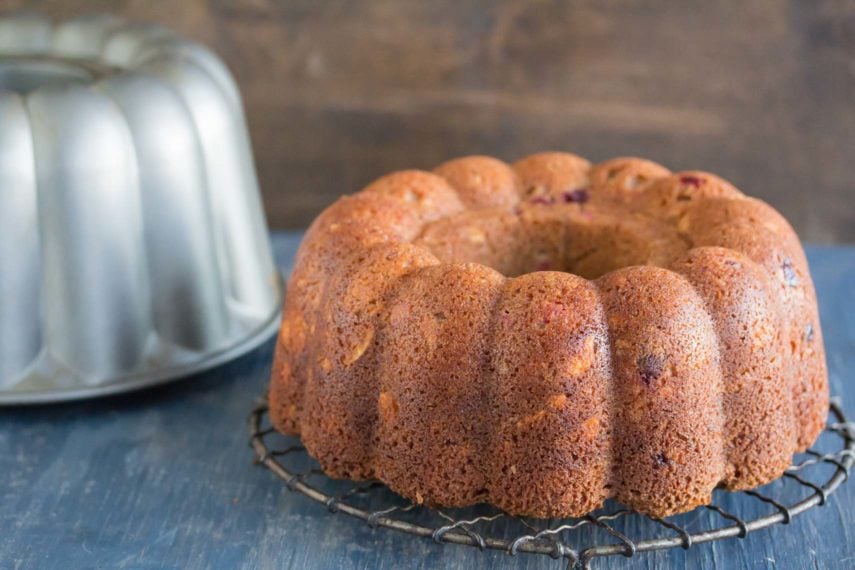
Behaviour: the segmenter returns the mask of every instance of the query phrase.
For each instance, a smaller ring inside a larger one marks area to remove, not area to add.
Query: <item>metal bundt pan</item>
[[[227,69],[211,52],[161,27],[128,23],[110,16],[92,16],[56,24],[35,15],[0,18],[0,404],[67,400],[119,392],[163,382],[204,370],[252,349],[268,338],[276,328],[282,296],[281,280],[273,262],[239,92]]]

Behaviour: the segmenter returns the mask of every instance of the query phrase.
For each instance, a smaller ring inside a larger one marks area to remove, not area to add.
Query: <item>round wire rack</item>
[[[393,493],[380,483],[335,480],[327,477],[301,444],[298,438],[281,436],[269,424],[267,401],[259,400],[249,417],[250,443],[256,462],[273,472],[289,489],[323,505],[331,512],[344,514],[360,519],[373,528],[382,527],[435,541],[501,551],[513,556],[521,553],[545,555],[567,562],[567,568],[588,568],[596,557],[621,555],[631,557],[641,553],[680,547],[686,549],[698,544],[733,537],[745,538],[749,533],[778,524],[787,524],[796,516],[812,508],[826,504],[831,494],[847,479],[855,457],[855,424],[847,420],[838,401],[831,401],[828,424],[812,448],[796,456],[793,465],[778,479],[757,489],[734,492],[716,489],[711,503],[689,513],[663,518],[650,517],[608,501],[605,507],[582,518],[570,519],[537,519],[512,516],[487,505],[448,510],[433,509],[414,504]],[[654,536],[641,536],[654,529]],[[740,515],[750,510],[755,516]],[[639,518],[654,523],[640,524]]]

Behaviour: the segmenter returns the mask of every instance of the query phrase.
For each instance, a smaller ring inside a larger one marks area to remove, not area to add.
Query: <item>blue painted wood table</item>
[[[0,568],[389,568],[486,567],[563,568],[563,563],[543,556],[505,554],[443,544],[382,529],[371,529],[362,521],[333,513],[304,497],[290,492],[267,470],[253,466],[247,443],[246,417],[267,383],[273,341],[263,348],[215,371],[148,391],[80,403],[0,410]],[[826,506],[809,510],[789,524],[751,533],[745,540],[733,539],[628,558],[612,557],[596,561],[596,568],[696,567],[715,568],[855,568],[855,482],[844,484]],[[814,247],[807,250],[819,295],[832,389],[851,416],[855,412],[855,247]],[[279,264],[289,272],[300,234],[275,234],[273,240]],[[744,515],[770,512],[760,501],[742,506]],[[641,534],[650,530],[643,520],[629,531]],[[709,510],[688,516],[715,516]]]

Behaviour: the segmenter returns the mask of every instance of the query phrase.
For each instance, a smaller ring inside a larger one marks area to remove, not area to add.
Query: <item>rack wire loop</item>
[[[761,488],[736,492],[716,491],[712,503],[692,513],[715,512],[719,517],[688,517],[693,521],[708,518],[710,529],[699,524],[679,523],[680,517],[657,518],[641,514],[626,508],[605,508],[580,518],[554,522],[512,516],[492,507],[481,506],[447,512],[411,503],[393,494],[381,483],[374,481],[355,484],[341,491],[342,482],[326,477],[296,438],[287,438],[276,433],[269,425],[267,402],[260,398],[249,416],[250,446],[254,453],[254,462],[273,472],[289,490],[303,495],[323,505],[331,512],[362,519],[371,528],[382,527],[429,539],[440,544],[449,543],[498,551],[514,556],[520,553],[542,555],[566,561],[568,568],[588,568],[595,558],[619,555],[631,557],[641,553],[674,548],[688,549],[700,543],[735,537],[744,538],[752,532],[778,524],[787,525],[796,516],[812,508],[827,504],[829,498],[848,477],[855,459],[855,424],[847,420],[838,400],[831,400],[829,422],[817,444],[831,449],[809,449],[794,462],[779,479]],[[746,508],[746,501],[738,501],[744,494],[772,507],[771,513],[750,520],[738,513]],[[631,524],[623,519],[648,519],[668,533],[652,538],[638,538],[633,535],[641,525]],[[597,542],[591,538],[598,528],[613,542]],[[715,501],[722,495],[728,496],[727,509]],[[794,482],[799,486],[783,485],[784,481]],[[630,534],[624,527],[636,529]],[[497,531],[492,525],[503,527]]]
[[[685,529],[671,522],[661,518],[648,516],[651,520],[676,532],[681,537],[682,541],[681,547],[687,550],[693,545],[692,535],[688,533]]]

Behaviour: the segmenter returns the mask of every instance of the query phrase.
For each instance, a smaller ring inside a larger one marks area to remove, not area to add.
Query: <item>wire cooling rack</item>
[[[681,547],[687,549],[697,544],[734,537],[744,538],[751,532],[778,524],[787,524],[796,516],[812,508],[826,504],[831,494],[846,480],[855,457],[855,424],[848,422],[838,402],[832,400],[828,424],[813,447],[797,457],[781,478],[758,489],[734,492],[716,489],[712,502],[689,513],[661,519],[647,516],[612,503],[588,516],[575,519],[549,520],[515,517],[487,505],[451,510],[432,509],[416,505],[396,495],[379,482],[356,483],[328,478],[296,438],[282,436],[269,426],[267,401],[260,400],[249,417],[250,442],[257,463],[272,471],[288,488],[326,506],[330,512],[345,514],[362,520],[372,527],[383,527],[434,541],[502,551],[512,556],[520,553],[546,555],[567,562],[567,568],[589,568],[593,558],[618,555],[629,557],[645,552]],[[743,515],[750,501],[759,501],[769,512],[754,519]],[[651,520],[658,531],[655,536],[641,536],[645,527],[637,519]]]

